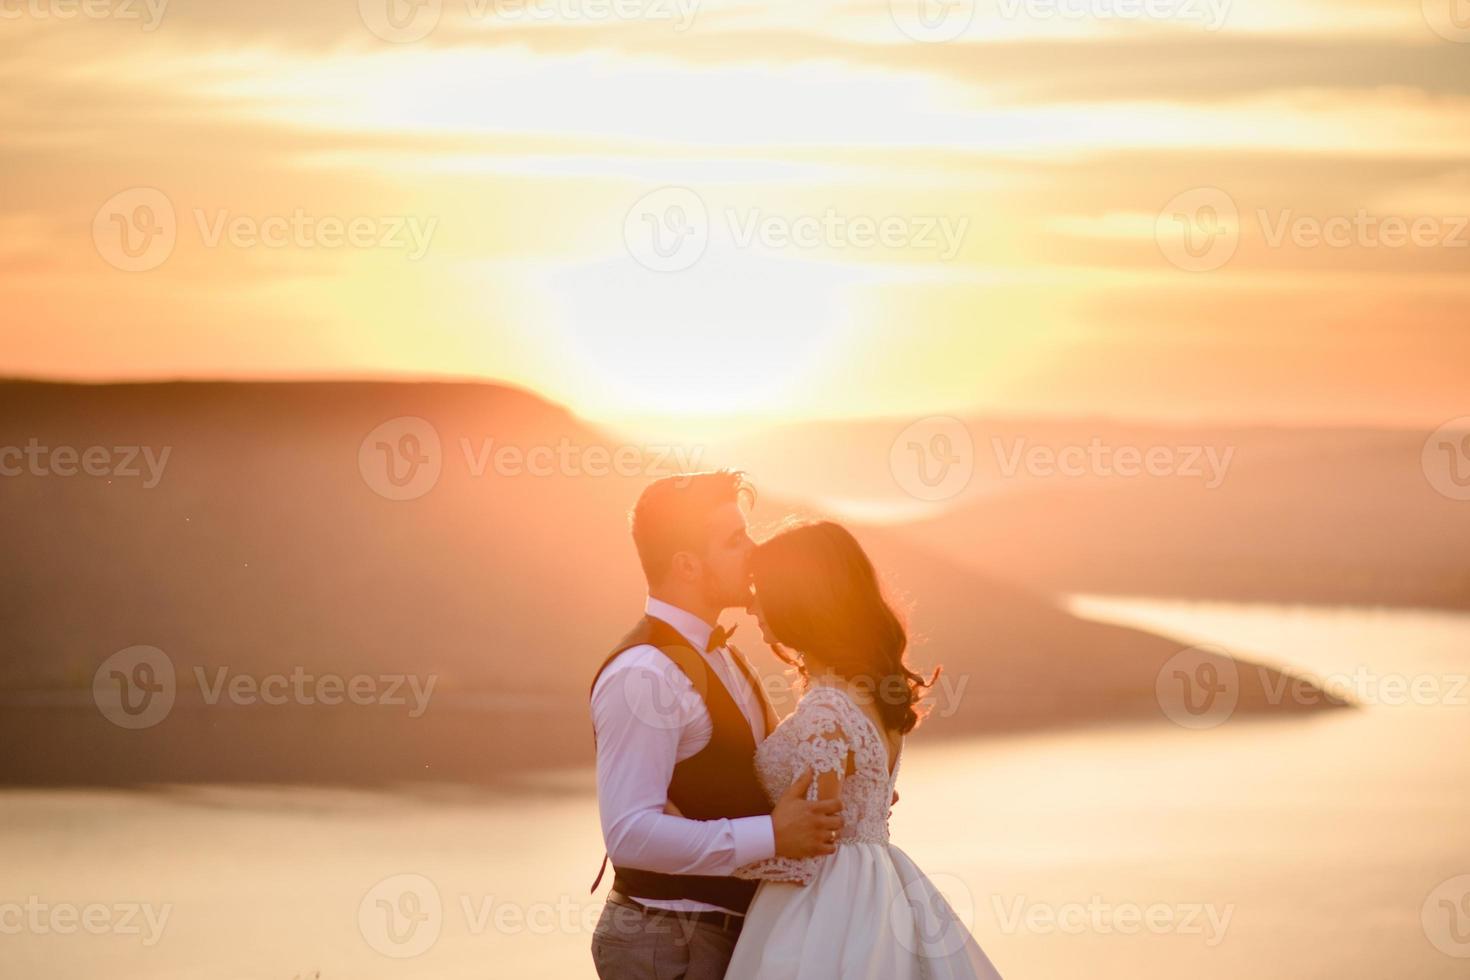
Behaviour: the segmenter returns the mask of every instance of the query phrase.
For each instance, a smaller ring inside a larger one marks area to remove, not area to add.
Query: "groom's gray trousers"
[[[600,980],[722,980],[743,924],[743,917],[735,914],[685,913],[648,908],[614,891],[605,906],[593,936],[592,957]]]

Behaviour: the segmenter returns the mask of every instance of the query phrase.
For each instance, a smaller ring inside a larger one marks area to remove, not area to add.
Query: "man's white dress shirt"
[[[601,672],[590,699],[597,746],[597,785],[602,831],[613,865],[670,874],[729,876],[737,867],[775,856],[774,830],[770,816],[696,821],[663,812],[675,764],[700,752],[710,740],[714,726],[706,705],[687,676],[653,645],[639,645],[622,652]],[[749,722],[757,745],[765,738],[764,703],[725,646],[703,654]],[[698,651],[704,651],[714,628],[693,614],[650,596],[644,609],[649,616],[667,622]],[[728,911],[696,900],[639,899],[646,906],[683,911]]]

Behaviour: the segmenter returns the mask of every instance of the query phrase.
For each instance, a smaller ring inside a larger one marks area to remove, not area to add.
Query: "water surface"
[[[1470,975],[1470,941],[1470,905],[1436,886],[1470,871],[1470,691],[1456,685],[1470,669],[1470,615],[1075,597],[1070,604],[1084,616],[1137,625],[1359,685],[1360,709],[1273,721],[1232,719],[1205,731],[1159,723],[914,745],[906,752],[893,837],[950,894],[1001,971],[1010,977],[1167,978],[1449,978]],[[0,902],[39,905],[44,914],[95,903],[116,923],[135,905],[167,917],[155,942],[145,915],[135,912],[130,931],[64,933],[0,915],[6,975],[66,978],[346,978],[591,977],[586,944],[601,899],[587,894],[601,854],[590,775],[556,771],[508,791],[423,786],[401,792],[214,786],[139,791],[11,791],[0,794]],[[1434,699],[1384,697],[1399,675]],[[406,886],[428,902],[396,904]]]

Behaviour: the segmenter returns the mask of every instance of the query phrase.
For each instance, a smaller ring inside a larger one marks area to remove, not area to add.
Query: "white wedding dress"
[[[980,978],[999,980],[998,974],[952,907],[907,855],[889,843],[888,820],[901,752],[889,774],[886,742],[878,728],[844,690],[829,686],[812,686],[793,713],[760,745],[756,757],[757,772],[767,794],[776,801],[804,768],[840,774],[844,825],[835,855],[800,860],[777,857],[738,869],[737,877],[762,879],[726,974],[726,980],[817,980],[900,980]],[[808,796],[816,799],[817,781],[814,777]],[[854,771],[845,774],[850,753]]]

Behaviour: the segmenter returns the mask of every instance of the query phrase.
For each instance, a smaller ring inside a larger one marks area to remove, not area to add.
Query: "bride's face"
[[[819,673],[829,668],[819,656],[806,651],[798,650],[783,642],[776,636],[765,615],[759,590],[752,587],[750,603],[746,610],[755,617],[765,643],[771,645],[781,644],[787,651],[789,656],[795,656],[805,670]]]
[[[750,613],[756,617],[764,642],[770,645],[778,642],[763,614],[759,592],[752,592],[752,603],[749,607]]]

